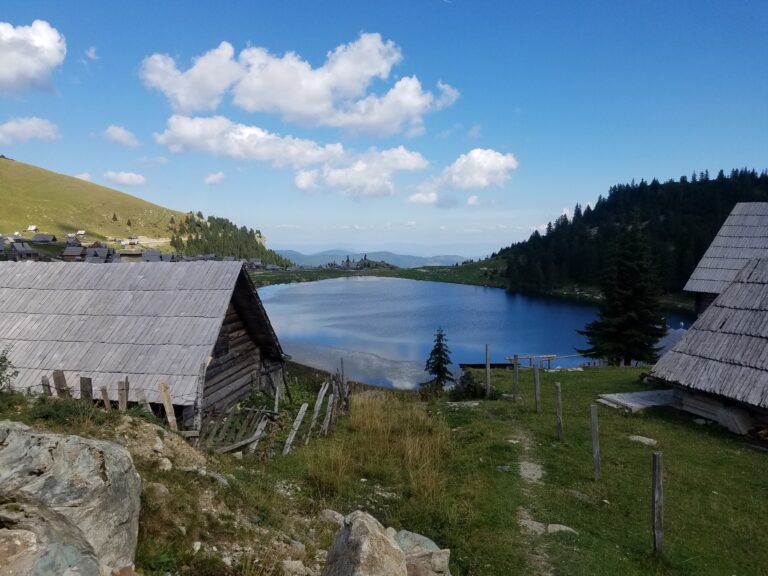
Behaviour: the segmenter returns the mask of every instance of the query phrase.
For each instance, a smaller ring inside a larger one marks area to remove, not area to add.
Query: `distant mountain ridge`
[[[369,260],[386,262],[400,268],[416,268],[426,266],[449,266],[466,261],[467,258],[456,255],[442,255],[426,257],[398,254],[386,251],[376,251],[364,253],[356,253],[338,249],[332,249],[309,255],[293,250],[274,250],[279,254],[300,266],[321,266],[331,262],[342,263],[348,256],[352,260],[361,260],[366,254]]]

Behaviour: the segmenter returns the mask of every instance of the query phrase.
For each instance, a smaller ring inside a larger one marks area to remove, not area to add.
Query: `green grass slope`
[[[157,238],[165,238],[171,236],[168,226],[171,216],[177,221],[184,217],[184,213],[167,209],[127,194],[73,177],[60,174],[10,159],[0,158],[0,234],[11,234],[17,231],[24,233],[29,225],[37,225],[40,232],[61,235],[81,229],[86,230],[88,239],[103,239],[107,237],[146,236]],[[112,221],[113,214],[117,215],[117,221]],[[126,226],[129,219],[132,226]]]

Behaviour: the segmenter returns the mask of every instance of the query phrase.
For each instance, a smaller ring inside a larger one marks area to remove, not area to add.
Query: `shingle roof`
[[[13,384],[16,389],[25,390],[30,387],[39,393],[42,375],[51,376],[53,370],[64,370],[69,386],[77,388],[80,376],[92,377],[94,390],[106,385],[111,399],[117,399],[117,382],[127,375],[131,384],[130,401],[136,401],[135,390],[143,388],[150,402],[159,401],[158,386],[161,381],[169,384],[174,404],[191,405],[195,400],[200,367],[211,355],[228,306],[237,284],[249,307],[250,325],[265,355],[281,357],[282,351],[258,297],[239,263],[211,262],[175,263],[136,263],[129,265],[99,265],[83,263],[22,263],[0,262],[0,349],[9,349],[9,357],[19,373]]]
[[[720,294],[736,276],[739,270],[752,258],[768,257],[768,203],[753,202],[736,204],[684,287],[684,291]]]
[[[653,376],[692,389],[716,394],[755,406],[768,408],[768,258],[750,260],[737,275],[735,279],[714,301],[690,328],[685,336],[666,354],[658,361],[652,372]]]

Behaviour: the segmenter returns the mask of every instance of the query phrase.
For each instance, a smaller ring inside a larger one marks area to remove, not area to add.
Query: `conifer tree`
[[[616,248],[609,260],[608,266],[601,281],[602,299],[598,307],[598,318],[577,332],[587,337],[589,348],[578,351],[591,357],[604,359],[613,365],[628,365],[633,361],[654,363],[658,356],[657,342],[666,332],[666,327],[660,311],[659,294],[654,268],[651,261],[649,249],[637,222],[618,235]]]
[[[434,378],[425,386],[429,391],[436,394],[442,391],[448,382],[454,382],[455,380],[449,369],[451,363],[449,346],[447,346],[445,334],[442,328],[438,328],[435,334],[434,341],[434,345],[426,362],[425,369]]]

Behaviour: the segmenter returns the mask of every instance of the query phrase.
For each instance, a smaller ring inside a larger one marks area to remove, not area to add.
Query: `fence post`
[[[162,382],[159,385],[162,403],[163,403],[169,425],[172,430],[177,431],[178,427],[176,422],[174,409],[168,385]]]
[[[327,435],[329,431],[331,423],[333,412],[334,400],[335,400],[333,391],[328,397],[326,408],[326,412],[323,423],[321,428],[321,432],[323,435]]]
[[[308,407],[308,403],[303,403],[301,406],[287,438],[282,454],[285,456],[289,453],[296,434],[300,426]]]
[[[325,381],[322,386],[317,396],[309,426],[306,434],[305,443],[306,446],[309,442],[311,437],[312,431],[315,425],[326,393],[329,387],[329,382]]]
[[[485,387],[486,387],[485,394],[486,398],[490,398],[491,386],[491,380],[490,357],[490,348],[487,343],[485,346],[485,380],[486,378]]]
[[[63,371],[57,370],[53,370],[53,378],[54,384],[56,391],[58,397],[70,397],[71,395],[69,389],[67,385],[65,376]]]
[[[660,558],[663,554],[664,539],[663,518],[663,494],[662,471],[662,452],[653,452],[652,471],[653,476],[652,489],[652,518],[653,540],[653,553],[656,558]]]
[[[100,387],[101,396],[104,406],[105,411],[109,412],[111,409],[111,404],[106,386],[101,386],[103,387]]]
[[[45,375],[41,377],[41,382],[43,393],[46,396],[51,396],[52,392],[49,379],[49,378]]]
[[[534,384],[535,407],[537,415],[541,413],[541,392],[540,381],[539,366],[534,364],[533,368]]]
[[[151,414],[153,413],[150,404],[148,403],[144,389],[138,388],[136,391],[138,401],[147,413]]]
[[[519,394],[519,355],[515,354],[513,358],[514,365],[513,380],[513,400],[517,401]]]
[[[92,401],[93,397],[92,384],[92,379],[88,377],[84,377],[80,376],[80,399],[83,400]]]
[[[127,409],[129,386],[128,382],[126,377],[126,380],[118,381],[118,410],[124,413]]]
[[[562,408],[561,386],[560,382],[555,384],[556,394],[556,405],[557,427],[557,436],[559,441],[563,441],[564,437],[563,425]]]
[[[594,474],[594,480],[597,481],[601,479],[601,460],[599,440],[598,417],[598,408],[596,404],[590,404],[591,424],[592,451]]]

